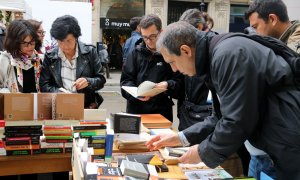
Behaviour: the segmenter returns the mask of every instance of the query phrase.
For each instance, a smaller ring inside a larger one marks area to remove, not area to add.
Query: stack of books
[[[9,121],[9,123],[6,123],[5,130],[4,135],[5,133],[5,145],[6,153],[8,156],[17,155],[28,155],[39,154],[41,153],[40,144],[40,135],[41,137],[43,133],[42,130],[42,124],[36,123],[32,121],[22,122],[18,121],[17,123]]]
[[[0,156],[6,156],[5,144],[3,138],[4,140],[4,132],[5,122],[4,120],[0,120]]]
[[[44,130],[44,137],[42,138],[41,145],[41,149],[42,153],[71,153],[72,151],[73,133],[72,129],[71,124],[66,123],[61,120],[55,120],[55,124],[54,121],[45,121]]]
[[[141,121],[144,126],[150,129],[163,128],[171,128],[173,123],[160,114],[141,114]]]
[[[91,149],[92,153],[91,160],[94,161],[104,161],[105,159],[105,150],[106,130],[106,125],[79,125],[77,126],[73,126],[73,129],[74,133],[78,134],[80,138],[84,138],[87,139],[88,143],[88,148]]]

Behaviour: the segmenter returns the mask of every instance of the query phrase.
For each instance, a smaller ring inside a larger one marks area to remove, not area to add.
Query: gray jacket
[[[17,85],[17,81],[13,66],[11,64],[11,59],[13,58],[10,53],[9,53],[5,51],[0,53],[0,87],[0,91],[5,91],[5,89],[11,91],[12,91],[12,88],[11,88],[13,84]]]

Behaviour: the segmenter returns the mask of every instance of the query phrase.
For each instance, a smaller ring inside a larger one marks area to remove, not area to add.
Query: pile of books
[[[91,151],[91,161],[104,161],[105,159],[105,150],[106,130],[106,125],[79,125],[77,126],[73,126],[73,131],[78,135],[74,135],[82,139],[82,138],[86,139],[87,143],[87,147],[91,150],[88,151]]]
[[[42,153],[71,153],[72,151],[73,134],[72,129],[70,125],[55,124],[51,125],[46,125],[45,123],[44,130],[44,138],[42,138],[41,145],[41,149]]]
[[[0,120],[0,156],[6,156],[5,144],[4,139],[4,132],[5,122],[4,120]]]
[[[41,137],[43,133],[42,130],[42,124],[37,122],[21,122],[15,123],[10,121],[6,123],[4,135],[5,135],[5,147],[7,156],[16,155],[28,155],[39,154],[41,153],[40,144],[40,135]]]

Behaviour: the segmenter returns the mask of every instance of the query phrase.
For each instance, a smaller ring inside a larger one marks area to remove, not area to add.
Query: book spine
[[[93,147],[94,148],[101,149],[105,148],[105,143],[88,143],[88,147]]]
[[[40,136],[36,136],[32,137],[6,137],[6,141],[13,141],[28,140],[39,140],[40,138]]]
[[[36,144],[37,145],[16,145],[6,146],[5,149],[8,150],[20,150],[35,149],[40,149],[40,145]]]
[[[41,133],[5,133],[7,132],[4,133],[6,137],[18,137],[31,136],[29,137],[36,136],[40,136],[43,134]]]
[[[113,145],[114,137],[114,131],[112,129],[108,129],[110,130],[107,130],[107,133],[105,143],[105,162],[109,162],[109,164],[112,160]]]
[[[58,153],[64,153],[64,148],[42,148],[41,151],[41,153],[49,154]]]
[[[45,140],[50,139],[72,139],[72,136],[46,136],[45,138],[47,139]]]
[[[71,129],[71,127],[69,126],[46,126],[45,125],[44,130],[47,129],[52,129],[50,130],[55,129]]]
[[[70,133],[67,133],[63,134],[43,134],[46,136],[71,136],[74,134]]]
[[[73,130],[75,131],[76,130],[95,130],[102,129],[106,129],[106,126],[104,125],[101,125],[97,126],[73,126]]]
[[[42,125],[32,125],[28,126],[5,126],[5,131],[14,130],[21,130],[21,129],[25,130],[26,128],[26,130],[31,129],[31,130],[35,129],[40,130],[38,129],[42,129]]]
[[[34,150],[26,149],[28,150],[7,150],[6,152],[7,156],[22,155],[29,155],[40,154],[41,152],[41,150],[40,149]]]
[[[69,142],[73,142],[73,139],[46,139],[45,141],[48,143],[56,143]]]

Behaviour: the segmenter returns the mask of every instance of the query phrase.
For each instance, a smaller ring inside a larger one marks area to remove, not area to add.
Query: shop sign
[[[105,29],[129,29],[130,27],[129,23],[129,19],[125,19],[109,18],[100,18],[100,28]]]

